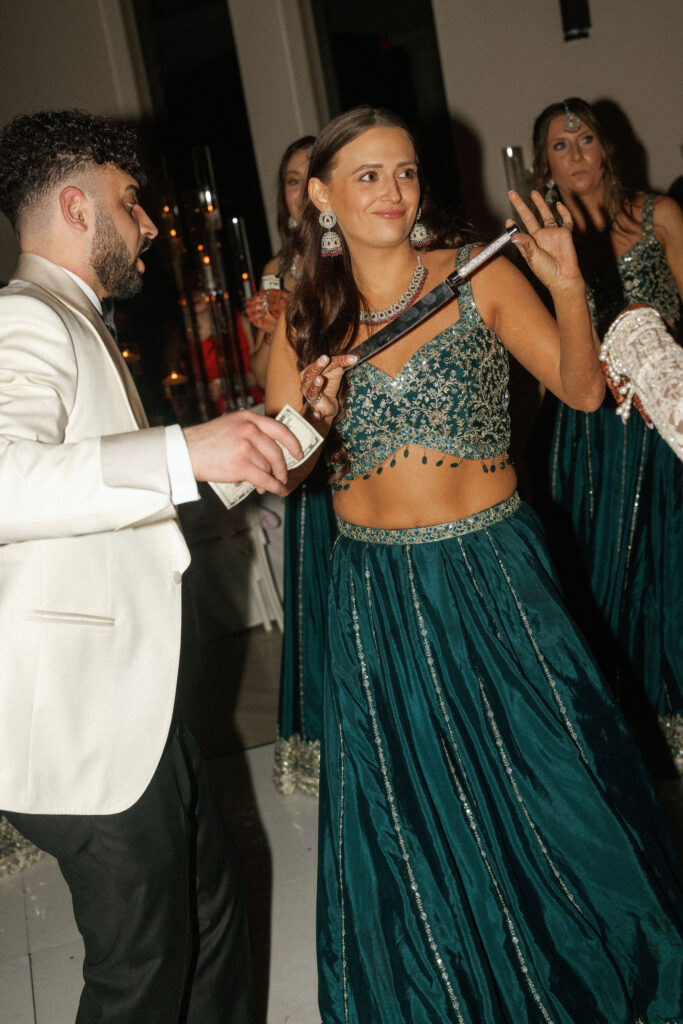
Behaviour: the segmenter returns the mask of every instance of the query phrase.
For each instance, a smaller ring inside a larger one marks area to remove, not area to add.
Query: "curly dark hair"
[[[362,297],[354,282],[349,252],[338,224],[336,229],[342,242],[342,254],[333,258],[322,258],[320,242],[322,231],[318,218],[319,212],[309,197],[305,197],[301,225],[304,261],[302,277],[286,309],[286,323],[289,339],[296,352],[299,368],[310,364],[323,354],[332,355],[347,351],[353,344],[358,332]],[[361,105],[334,118],[321,132],[310,152],[309,179],[315,177],[325,182],[329,181],[340,150],[362,133],[374,127],[398,128],[404,130],[414,145],[414,137],[406,122],[388,110]],[[433,202],[417,162],[420,175],[422,220],[430,236],[429,249],[456,248],[477,236],[471,230]],[[335,425],[327,438],[327,450],[331,462],[338,468],[333,479],[340,479],[348,469],[349,461]],[[345,415],[348,384],[343,380],[338,396],[339,410],[335,423]]]
[[[118,124],[107,118],[76,110],[61,111],[47,111],[15,117],[0,133],[0,210],[5,214],[16,232],[23,213],[44,195],[76,172],[93,165],[102,166],[110,164],[132,175],[141,184],[145,183],[138,150],[138,138],[134,129]]]

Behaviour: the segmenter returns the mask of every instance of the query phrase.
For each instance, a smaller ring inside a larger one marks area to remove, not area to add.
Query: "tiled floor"
[[[305,795],[279,796],[271,783],[272,745],[268,745],[210,760],[212,780],[239,845],[246,874],[255,975],[254,980],[257,1020],[269,1024],[317,1024],[314,936],[316,834],[316,802]],[[68,891],[53,858],[45,857],[19,874],[0,880],[0,1024],[73,1024],[81,986],[82,943],[73,922]]]

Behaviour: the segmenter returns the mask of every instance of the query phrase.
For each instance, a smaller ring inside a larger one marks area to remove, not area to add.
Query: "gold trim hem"
[[[0,815],[0,878],[15,874],[37,861],[43,856],[43,852],[19,833],[1,813]]]
[[[668,716],[659,716],[659,724],[670,754],[676,768],[679,774],[683,776],[683,714],[676,714]]]
[[[320,740],[304,740],[298,733],[294,733],[287,740],[277,735],[275,742],[273,780],[276,790],[285,795],[289,795],[298,789],[307,795],[317,798],[319,794],[320,761],[321,749]]]

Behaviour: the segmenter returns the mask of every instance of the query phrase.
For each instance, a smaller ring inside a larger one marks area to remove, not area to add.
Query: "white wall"
[[[546,105],[576,95],[590,102],[608,99],[619,105],[649,156],[650,184],[663,192],[683,170],[681,102],[683,95],[683,6],[679,0],[589,0],[592,23],[589,39],[564,43],[559,0],[432,0],[450,116],[459,124],[454,133],[460,142],[459,165],[465,165],[464,188],[487,206],[500,221],[509,214],[501,148],[510,145],[523,145],[526,165],[532,164],[531,137],[533,120]],[[483,195],[476,197],[477,182],[467,177],[480,161]]]
[[[113,0],[20,0],[15,3],[3,2],[0,11],[0,75],[0,125],[4,125],[17,114],[46,109],[76,108],[135,122],[151,110],[135,36],[130,31],[127,3]],[[17,250],[15,238],[5,218],[0,215],[0,281],[7,280],[14,266]]]
[[[305,0],[227,0],[230,14],[261,189],[274,252],[279,248],[276,201],[277,173],[283,152],[292,141],[307,134],[316,135],[329,118],[310,9]]]
[[[448,104],[454,122],[465,195],[474,211],[486,206],[497,224],[507,215],[506,186],[500,150],[505,145],[523,145],[527,165],[531,162],[530,136],[533,119],[546,104],[576,94],[592,102],[607,98],[619,104],[648,153],[651,185],[664,191],[683,170],[681,108],[683,92],[683,7],[679,0],[660,0],[648,6],[643,0],[589,0],[593,24],[590,39],[563,43],[559,0],[432,0]],[[128,0],[4,0],[0,14],[0,126],[17,113],[47,108],[77,107],[135,122],[151,109]],[[277,244],[275,205],[276,172],[283,149],[297,136],[317,132],[328,117],[308,0],[227,0],[233,26],[258,168],[274,249]],[[6,221],[0,216],[0,281],[7,278],[15,262],[16,244]]]

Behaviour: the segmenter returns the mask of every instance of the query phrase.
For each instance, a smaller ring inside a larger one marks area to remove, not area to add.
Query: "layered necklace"
[[[419,252],[417,258],[417,263],[410,282],[406,290],[395,302],[381,310],[372,311],[361,309],[359,316],[360,322],[376,325],[389,323],[397,317],[405,310],[414,304],[421,292],[428,273],[422,262]]]

